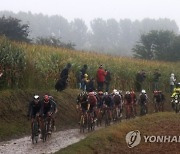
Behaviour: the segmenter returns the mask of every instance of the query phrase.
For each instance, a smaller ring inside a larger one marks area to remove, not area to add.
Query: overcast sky
[[[54,15],[58,14],[64,17],[70,21],[76,18],[80,18],[86,21],[86,23],[95,18],[100,17],[104,19],[113,18],[119,21],[121,19],[128,18],[132,20],[138,19],[140,20],[147,17],[156,19],[161,18],[167,18],[172,19],[176,21],[180,28],[180,0],[0,0],[0,10],[2,11],[6,10],[15,12],[16,13],[20,11],[26,12],[30,11],[33,13],[41,13],[49,15]]]

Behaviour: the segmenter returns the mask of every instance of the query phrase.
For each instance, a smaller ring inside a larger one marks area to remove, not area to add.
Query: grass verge
[[[180,129],[179,125],[180,121],[180,115],[170,112],[165,112],[161,113],[157,113],[139,118],[134,119],[126,121],[97,131],[90,135],[85,139],[64,149],[60,150],[57,154],[85,154],[83,153],[89,154],[93,153],[97,154],[114,153],[178,153],[180,148],[180,143],[145,143],[143,138],[142,137],[145,135],[157,135],[164,136],[162,135],[169,136],[167,135],[174,136],[179,136]],[[141,138],[142,138],[141,143],[137,146],[133,148],[129,149],[127,145],[125,139],[126,134],[133,130],[139,130],[141,133]]]

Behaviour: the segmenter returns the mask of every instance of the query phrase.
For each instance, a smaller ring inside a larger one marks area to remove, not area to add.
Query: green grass
[[[112,153],[163,153],[178,153],[180,147],[179,143],[145,143],[142,141],[138,146],[131,149],[128,148],[126,143],[125,141],[125,137],[128,132],[134,130],[139,130],[143,136],[146,135],[169,135],[174,136],[174,135],[178,136],[180,130],[179,126],[180,120],[179,115],[171,112],[164,112],[162,113],[158,113],[149,115],[139,118],[126,121],[123,121],[123,122],[97,131],[90,135],[85,139],[64,149],[60,150],[57,154],[85,154],[83,153],[90,154],[95,153],[99,154]]]

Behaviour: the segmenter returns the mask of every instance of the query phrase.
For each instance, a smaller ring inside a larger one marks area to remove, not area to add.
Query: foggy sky
[[[175,20],[180,28],[180,16],[179,18],[180,10],[180,0],[0,0],[0,11],[12,11],[16,13],[20,11],[26,12],[30,11],[33,13],[41,13],[49,15],[60,15],[69,20],[70,21],[76,18],[80,18],[86,21],[87,23],[95,18],[99,17],[104,19],[113,18],[117,20],[128,18],[132,20],[136,19],[141,20],[144,18],[156,18],[154,19],[163,18],[167,18]]]

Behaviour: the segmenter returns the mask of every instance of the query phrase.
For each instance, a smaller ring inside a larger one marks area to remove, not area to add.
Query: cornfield
[[[137,59],[113,56],[103,54],[99,54],[91,52],[87,52],[70,50],[62,48],[58,48],[45,46],[28,44],[24,43],[18,43],[12,42],[3,37],[4,38],[0,38],[0,67],[1,71],[4,70],[4,74],[0,84],[3,85],[3,88],[10,88],[14,87],[21,88],[46,89],[53,89],[56,81],[59,77],[59,73],[69,61],[72,65],[69,78],[69,85],[72,89],[76,87],[76,74],[81,68],[84,64],[88,64],[88,73],[89,77],[96,77],[96,72],[100,64],[111,72],[112,78],[111,88],[116,88],[126,90],[134,87],[134,82],[137,71],[144,69],[146,71],[147,77],[144,84],[147,90],[151,90],[152,86],[152,80],[155,69],[158,69],[161,74],[160,82],[160,86],[162,90],[167,90],[169,86],[169,78],[171,73],[175,73],[176,77],[180,82],[180,62],[175,63],[165,62],[152,61],[140,60]]]

